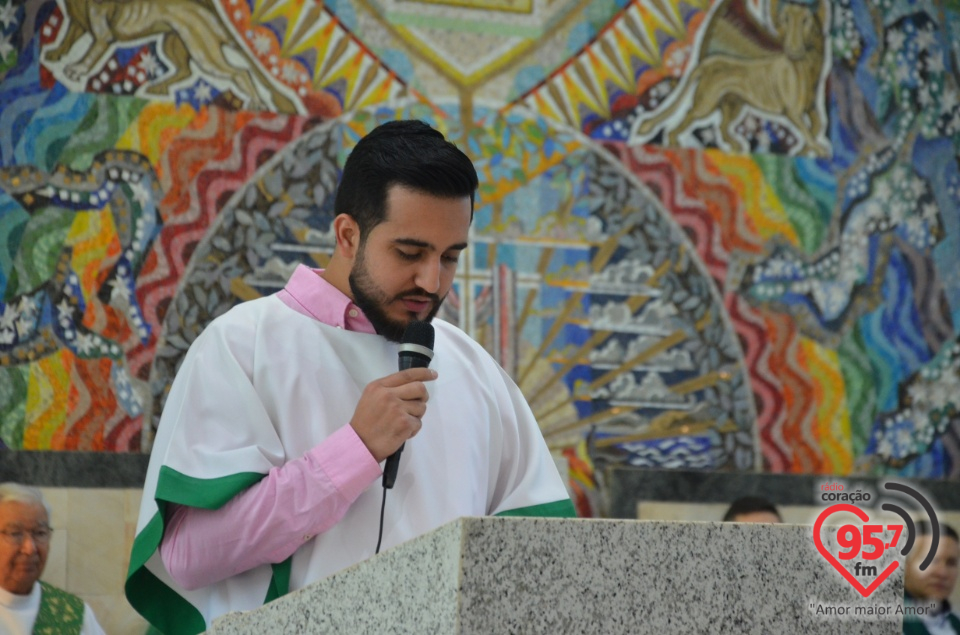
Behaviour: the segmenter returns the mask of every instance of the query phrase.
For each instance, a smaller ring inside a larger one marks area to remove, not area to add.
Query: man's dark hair
[[[752,496],[745,496],[735,500],[728,509],[723,518],[724,522],[732,521],[736,517],[740,515],[761,512],[768,512],[772,513],[782,520],[780,514],[775,505],[762,497]]]
[[[475,191],[478,185],[478,176],[470,159],[438,131],[420,120],[389,121],[379,126],[359,141],[347,159],[334,203],[335,215],[346,214],[354,218],[359,227],[361,240],[377,225],[385,220],[388,189],[394,185],[400,185],[422,193],[441,198],[470,197],[472,215]]]
[[[950,525],[941,522],[939,523],[940,535],[942,537],[944,536],[949,537],[960,544],[960,539],[956,530]],[[932,527],[930,522],[926,520],[915,521],[916,536],[921,536],[932,535]]]

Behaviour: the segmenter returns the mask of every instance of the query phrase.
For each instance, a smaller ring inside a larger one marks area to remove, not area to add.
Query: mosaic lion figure
[[[294,113],[298,111],[291,100],[279,92],[240,46],[236,44],[211,3],[200,0],[66,0],[64,8],[68,21],[67,32],[58,46],[45,54],[46,61],[56,63],[68,53],[85,33],[94,39],[81,58],[65,67],[64,72],[69,79],[82,82],[100,65],[113,44],[159,37],[162,41],[162,52],[173,67],[173,74],[146,88],[147,93],[167,96],[171,87],[192,75],[191,62],[203,73],[230,81],[247,97],[247,107],[256,110],[267,108],[257,87],[258,82],[269,93],[275,108],[281,112]],[[224,54],[230,49],[247,61],[246,66],[239,66]]]
[[[720,113],[719,131],[722,137],[734,151],[743,151],[742,142],[731,133],[731,128],[746,105],[760,112],[783,117],[791,123],[802,138],[804,148],[820,156],[828,155],[828,149],[816,139],[823,132],[823,122],[817,107],[817,94],[825,57],[825,47],[822,23],[813,4],[786,1],[780,8],[775,23],[779,40],[776,44],[778,50],[742,47],[750,52],[749,56],[733,55],[707,39],[713,34],[709,30],[701,47],[701,58],[675,100],[650,119],[640,124],[639,132],[647,136],[676,114],[676,107],[686,103],[690,104],[682,119],[674,126],[667,125],[667,138],[672,145],[677,145],[678,136],[696,122],[716,111]]]

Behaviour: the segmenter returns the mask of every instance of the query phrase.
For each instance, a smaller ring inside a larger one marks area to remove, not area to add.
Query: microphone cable
[[[379,527],[379,531],[377,543],[375,553],[375,555],[379,553],[382,539],[383,535],[384,517],[385,505],[388,488],[384,487],[381,507],[380,514]]]
[[[403,334],[398,355],[398,368],[402,371],[409,368],[427,368],[434,355],[433,348],[435,340],[434,327],[428,322],[414,320],[408,324]],[[399,467],[400,457],[405,444],[401,444],[399,448],[386,459],[382,480],[383,492],[380,514],[378,538],[375,555],[379,553],[382,542],[387,491],[393,488]]]

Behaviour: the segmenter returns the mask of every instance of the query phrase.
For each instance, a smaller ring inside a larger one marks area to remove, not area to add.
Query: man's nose
[[[21,551],[29,554],[37,551],[37,544],[36,540],[31,533],[27,532],[23,536],[23,541],[21,544]]]
[[[427,292],[433,294],[438,293],[440,285],[440,277],[441,267],[440,256],[424,258],[417,270],[417,276],[415,281],[417,286]]]

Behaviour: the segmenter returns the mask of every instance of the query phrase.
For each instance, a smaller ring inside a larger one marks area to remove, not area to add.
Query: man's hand
[[[376,460],[380,462],[392,454],[408,439],[416,435],[421,427],[421,419],[425,413],[428,394],[425,383],[436,379],[437,371],[427,368],[411,368],[387,376],[369,383],[364,389],[350,424]]]

